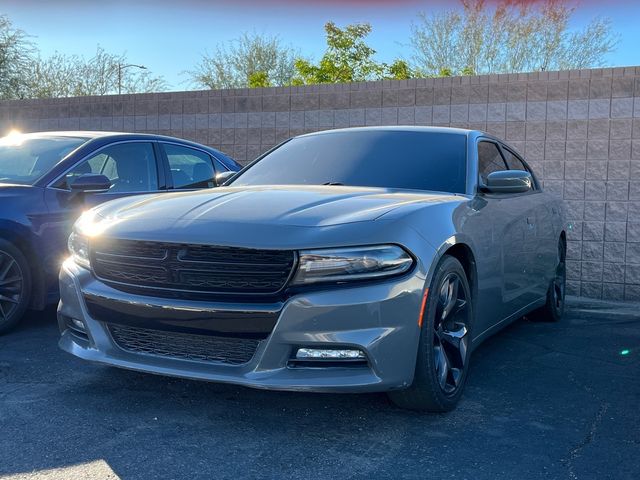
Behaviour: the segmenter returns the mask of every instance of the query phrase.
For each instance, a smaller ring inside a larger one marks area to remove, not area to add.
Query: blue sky
[[[57,51],[91,57],[98,44],[114,54],[126,52],[130,61],[144,64],[155,73],[164,76],[174,91],[186,88],[187,77],[180,74],[193,66],[205,50],[214,51],[217,43],[236,37],[241,31],[255,31],[279,35],[282,40],[300,49],[303,54],[318,58],[324,50],[323,24],[330,20],[342,25],[354,22],[370,22],[374,28],[369,42],[378,52],[378,60],[389,61],[400,56],[408,57],[410,53],[407,47],[411,23],[421,11],[443,10],[459,4],[442,0],[421,1],[417,0],[192,0],[173,1],[157,0],[101,0],[1,0],[0,12],[8,15],[16,26],[30,33],[44,55]],[[611,66],[640,65],[640,29],[637,25],[640,18],[640,2],[628,0],[600,2],[594,1],[581,2],[573,20],[575,27],[582,26],[596,15],[612,18],[614,28],[621,38],[617,50],[606,59]]]

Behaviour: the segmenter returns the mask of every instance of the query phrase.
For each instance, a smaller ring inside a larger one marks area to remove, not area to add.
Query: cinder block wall
[[[565,199],[571,224],[568,246],[569,293],[594,298],[640,300],[640,67],[359,83],[302,87],[206,91],[0,102],[0,127],[3,132],[15,127],[24,131],[62,130],[101,130],[151,132],[188,138],[223,150],[242,163],[248,162],[267,149],[291,136],[323,129],[368,125],[440,125],[479,129],[506,139],[525,156],[544,183],[544,188]]]

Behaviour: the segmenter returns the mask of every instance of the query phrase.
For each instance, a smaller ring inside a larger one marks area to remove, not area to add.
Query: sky
[[[285,44],[291,44],[306,56],[319,59],[325,47],[323,25],[328,21],[334,21],[340,26],[355,22],[369,22],[374,27],[368,43],[378,51],[377,60],[390,62],[399,57],[410,58],[408,43],[412,24],[420,12],[441,11],[459,6],[459,2],[439,0],[142,0],[0,0],[0,14],[7,14],[15,26],[30,34],[44,56],[57,52],[92,57],[98,44],[111,53],[126,53],[130,62],[144,65],[155,74],[164,76],[171,90],[189,89],[188,76],[183,73],[193,68],[205,52],[214,52],[217,44],[233,39],[245,31],[278,35]],[[640,0],[581,0],[573,17],[572,27],[580,28],[595,16],[607,16],[612,20],[614,30],[621,36],[616,51],[608,56],[607,63],[611,66],[640,65],[640,29],[637,25],[640,18]]]

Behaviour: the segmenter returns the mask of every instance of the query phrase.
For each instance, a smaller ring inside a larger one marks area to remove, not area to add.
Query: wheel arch
[[[450,246],[442,253],[442,256],[447,255],[452,256],[458,260],[462,264],[470,286],[473,302],[475,303],[477,296],[478,287],[477,282],[477,267],[474,253],[470,246],[466,243],[462,242],[461,243],[457,243]]]
[[[437,266],[445,255],[454,256],[461,264],[465,272],[470,286],[474,315],[476,314],[478,301],[478,272],[476,259],[477,257],[475,253],[472,240],[460,235],[453,235],[441,244],[437,249],[427,276],[429,282],[431,282]]]
[[[29,233],[25,231],[24,227],[4,224],[0,224],[0,238],[12,243],[18,250],[20,250],[27,260],[31,275],[31,282],[32,286],[31,299],[29,304],[29,308],[39,310],[44,309],[46,302],[46,297],[45,274],[42,268],[35,262],[31,262],[30,259],[37,258],[35,249],[29,237]]]

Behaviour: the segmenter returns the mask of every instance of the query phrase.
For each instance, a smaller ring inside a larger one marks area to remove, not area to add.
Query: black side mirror
[[[111,181],[105,175],[99,174],[83,174],[72,181],[69,186],[73,193],[103,193],[108,191],[111,186]]]
[[[217,186],[221,186],[238,172],[230,171],[226,171],[218,174],[216,176],[215,181],[216,179],[216,184]]]
[[[486,184],[482,186],[482,190],[493,193],[523,193],[531,190],[533,183],[531,175],[529,172],[521,170],[505,170],[490,173],[487,177]]]

